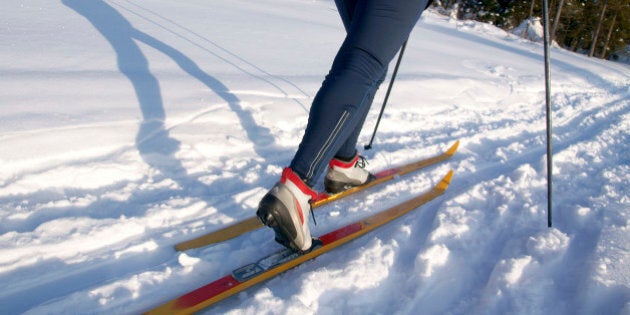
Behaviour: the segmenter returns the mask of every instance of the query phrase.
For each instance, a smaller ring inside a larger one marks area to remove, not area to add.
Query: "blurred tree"
[[[552,17],[550,34],[552,39],[563,48],[601,58],[615,58],[615,52],[624,51],[630,43],[630,1],[626,0],[551,0],[550,7],[550,16]],[[542,10],[542,0],[438,0],[433,4],[439,7],[441,12],[460,19],[470,19],[490,23],[506,30],[510,30],[518,26],[527,19],[541,16]]]
[[[599,34],[603,23],[607,8],[608,5],[607,0],[604,0],[601,9],[598,21],[595,27],[593,38],[591,42],[589,54],[588,54],[591,58],[594,54],[596,46],[597,46]]]

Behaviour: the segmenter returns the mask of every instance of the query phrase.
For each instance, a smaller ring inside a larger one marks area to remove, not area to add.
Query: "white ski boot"
[[[312,245],[312,239],[308,223],[311,210],[311,200],[315,200],[318,194],[302,181],[300,177],[287,167],[283,171],[281,179],[263,198],[260,203],[257,211],[257,215],[266,226],[273,228],[276,234],[276,241],[285,246],[298,251],[304,252],[310,250]]]
[[[349,161],[344,161],[337,158],[332,159],[329,164],[329,168],[324,181],[326,191],[330,193],[338,193],[357,186],[365,184],[375,179],[374,175],[369,172],[365,169],[367,163],[364,157],[360,156],[357,151],[357,155]]]

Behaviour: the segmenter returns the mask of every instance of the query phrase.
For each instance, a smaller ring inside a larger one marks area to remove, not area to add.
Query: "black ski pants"
[[[309,186],[313,186],[326,168],[329,161],[334,157],[350,157],[356,155],[356,143],[376,91],[386,74],[388,65],[406,40],[427,4],[428,0],[335,0],[347,34],[333,62],[330,70],[313,100],[305,133],[290,166]]]

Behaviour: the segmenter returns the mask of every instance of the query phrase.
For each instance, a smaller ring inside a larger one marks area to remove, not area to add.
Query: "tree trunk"
[[[605,0],[604,3],[599,19],[595,32],[593,36],[593,40],[591,44],[591,48],[588,56],[591,57],[595,54],[594,53],[596,46],[598,37],[604,18],[605,13],[607,6],[607,0]]]
[[[604,46],[601,52],[600,57],[600,58],[605,59],[607,48],[616,22],[616,18],[618,13],[616,12],[614,16],[608,32],[607,36],[605,40]]]
[[[555,38],[555,33],[556,33],[560,18],[562,9],[563,8],[564,0],[560,0],[558,5],[555,17],[553,23],[552,30],[550,35],[550,39],[552,43]]]

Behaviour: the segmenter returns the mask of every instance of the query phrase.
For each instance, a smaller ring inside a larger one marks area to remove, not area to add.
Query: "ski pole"
[[[405,50],[408,39],[403,44],[399,53],[398,59],[395,66],[384,100],[380,111],[377,120],[373,133],[370,140],[369,144],[368,144],[363,147],[367,150],[370,150],[376,134],[378,128],[385,108],[391,92],[393,85],[395,79],[402,59],[403,54]]]
[[[552,227],[552,166],[553,162],[552,157],[552,113],[550,91],[550,68],[549,45],[549,36],[550,38],[549,27],[548,0],[542,0],[543,4],[544,47],[545,83],[546,101],[546,127],[547,135],[546,133],[547,147],[547,215],[548,227]]]

